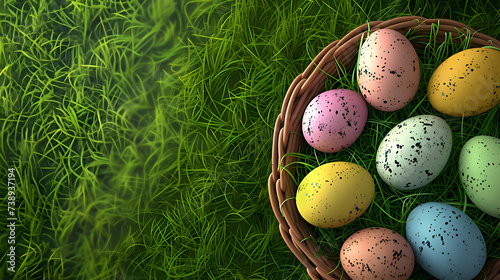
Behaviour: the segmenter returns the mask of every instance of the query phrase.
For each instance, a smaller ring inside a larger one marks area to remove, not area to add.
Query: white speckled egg
[[[376,166],[378,173],[384,182],[393,187],[399,190],[412,190],[422,187],[426,185],[436,178],[445,166],[450,156],[452,144],[452,134],[449,125],[442,119],[436,116],[430,115],[420,115],[408,119],[395,126],[384,138],[378,148],[376,155]]]
[[[366,103],[359,93],[346,89],[334,89],[322,93],[318,95],[310,102],[306,108],[303,116],[302,125],[303,134],[307,143],[317,150],[323,152],[331,153],[338,152],[347,148],[355,142],[362,132],[367,120],[368,112]]]
[[[358,67],[357,71],[358,81],[361,93],[367,102],[373,107],[379,110],[386,111],[395,111],[402,108],[411,101],[416,94],[420,78],[420,66],[418,57],[414,48],[408,39],[403,35],[397,31],[389,29],[382,29],[371,33],[362,45],[359,55]]]
[[[340,257],[342,266],[351,279],[376,279],[399,280],[407,280],[411,275],[415,265],[415,260],[413,251],[410,245],[401,235],[394,231],[387,228],[373,227],[360,230],[348,237],[343,244]]]
[[[437,202],[428,202],[418,206],[409,214],[406,226],[406,237],[412,248],[415,255],[416,261],[422,268],[435,277],[439,279],[471,279],[478,275],[486,262],[487,254],[487,250],[484,238],[480,230],[471,218],[462,211],[448,204]]]
[[[459,159],[459,170],[461,181],[468,196],[475,205],[484,212],[496,218],[500,218],[500,139],[490,136],[481,135],[469,139],[462,148]]]

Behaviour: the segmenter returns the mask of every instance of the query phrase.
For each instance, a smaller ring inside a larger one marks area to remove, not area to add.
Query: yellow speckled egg
[[[362,167],[356,164],[348,162],[332,162],[321,165],[313,170],[303,179],[298,188],[296,196],[297,209],[301,215],[306,221],[315,226],[325,228],[333,228],[345,225],[353,221],[358,217],[362,215],[369,206],[374,197],[375,189],[374,180],[368,171]]]
[[[436,110],[447,115],[456,117],[477,115],[489,110],[498,104],[500,100],[500,63],[500,51],[489,48],[473,48],[459,52],[445,60],[434,72],[431,77],[428,84],[428,97],[431,104]]]

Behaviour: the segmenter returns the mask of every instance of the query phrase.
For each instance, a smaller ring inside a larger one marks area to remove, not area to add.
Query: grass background
[[[364,22],[406,15],[455,19],[500,39],[500,8],[495,1],[265,1],[203,1],[139,0],[17,1],[2,0],[0,4],[0,154],[2,201],[0,212],[0,227],[7,228],[7,168],[15,167],[17,224],[16,231],[16,274],[8,274],[5,253],[1,258],[0,279],[308,279],[307,274],[282,240],[267,196],[267,179],[271,169],[271,144],[274,123],[289,85],[323,47]],[[376,145],[371,135],[379,135],[412,112],[405,111],[389,116],[370,110],[374,130],[365,130],[366,142]],[[493,111],[467,123],[471,135],[480,132],[498,136],[498,105]],[[475,214],[498,235],[498,220],[489,220],[468,207]],[[386,216],[369,216],[375,223],[388,221],[396,228],[402,224]],[[0,231],[0,252],[7,252],[7,231]],[[461,120],[447,119],[453,128],[462,127]],[[424,100],[419,110],[432,110]],[[374,203],[375,210],[392,205]],[[457,178],[445,173],[441,176],[451,181]],[[388,203],[398,195],[384,197]],[[332,236],[339,239],[347,233]]]

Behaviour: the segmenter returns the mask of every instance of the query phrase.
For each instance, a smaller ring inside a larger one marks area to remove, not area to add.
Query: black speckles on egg
[[[360,94],[350,90],[344,89],[336,89],[321,93],[312,100],[308,105],[305,110],[302,121],[302,129],[304,137],[309,144],[318,151],[329,153],[339,152],[353,144],[362,132],[366,123],[368,112],[367,106],[364,100]]]
[[[459,209],[444,203],[434,202],[430,202],[419,205],[408,216],[406,226],[406,237],[415,254],[416,260],[425,270],[435,277],[441,279],[471,279],[479,273],[485,263],[487,254],[484,239],[481,232],[472,219]]]
[[[413,271],[415,263],[414,254],[408,242],[400,235],[394,231],[386,228],[376,227],[361,230],[351,235],[344,243],[341,249],[341,264],[348,275],[353,279],[408,279]]]
[[[326,228],[332,228],[345,225],[353,221],[364,213],[369,206],[374,196],[375,188],[373,179],[367,170],[356,164],[348,162],[332,162],[322,165],[311,171],[301,182],[297,190],[296,197],[297,210],[306,221],[315,226]]]
[[[400,190],[412,190],[425,186],[437,177],[446,164],[451,153],[452,141],[451,129],[445,121],[437,116],[429,115],[422,115],[410,118],[397,125],[384,137],[379,146],[376,155],[376,166],[378,174],[386,184]]]
[[[500,84],[500,66],[497,62],[500,58],[500,54],[497,50],[491,49],[472,48],[460,52],[450,57],[446,60],[435,70],[430,79],[428,85],[428,97],[431,104],[436,110],[447,115],[459,117],[463,116],[473,116],[488,111],[500,102],[500,96],[499,92]]]
[[[500,139],[491,136],[479,135],[468,140],[464,145],[460,153],[458,166],[461,182],[468,196],[475,205],[484,212],[494,217],[500,218]]]
[[[382,29],[372,33],[362,45],[359,56],[358,69],[358,81],[361,92],[363,96],[371,106],[379,110],[386,111],[394,111],[403,107],[411,101],[417,90],[420,78],[420,64],[415,50],[409,41],[400,33],[396,31],[388,29]]]

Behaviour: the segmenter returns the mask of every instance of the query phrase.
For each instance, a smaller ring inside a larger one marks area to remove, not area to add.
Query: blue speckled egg
[[[472,279],[480,272],[484,265],[487,257],[487,250],[484,238],[480,230],[471,218],[462,211],[455,207],[444,203],[436,202],[423,203],[417,207],[409,214],[406,226],[406,237],[412,248],[415,254],[416,261],[422,268],[435,277],[439,279]]]

